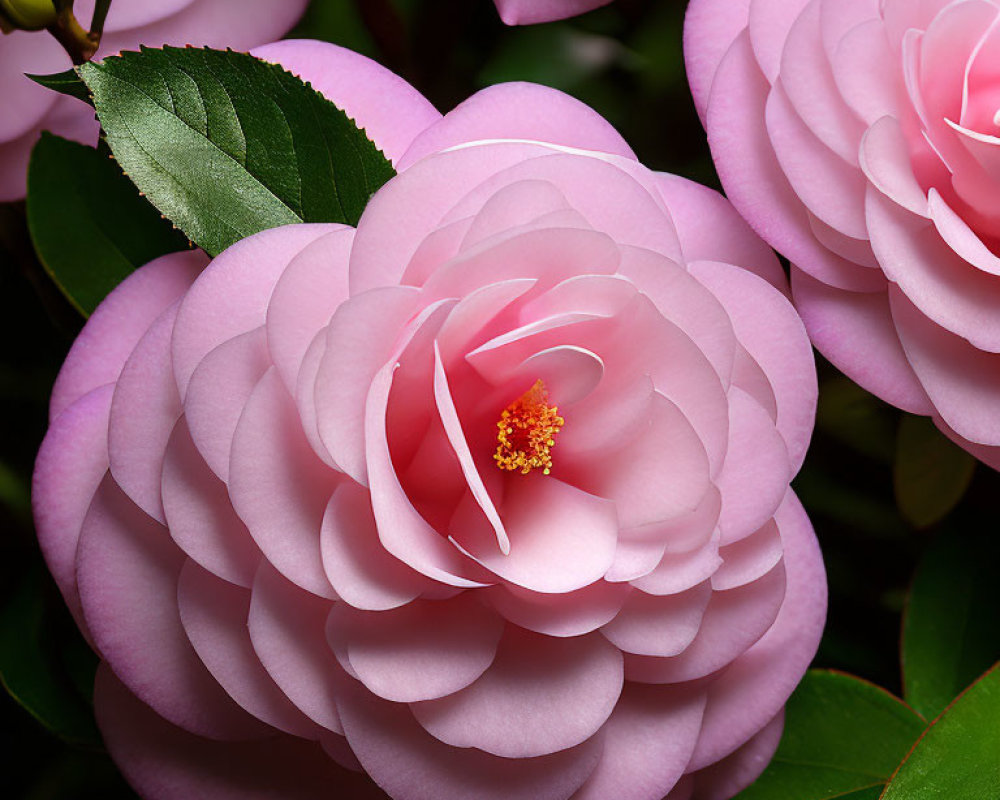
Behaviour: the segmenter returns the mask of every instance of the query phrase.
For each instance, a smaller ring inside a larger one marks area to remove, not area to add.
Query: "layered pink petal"
[[[327,638],[345,667],[378,696],[397,702],[412,702],[441,697],[465,688],[482,675],[493,662],[504,625],[498,616],[469,595],[463,594],[448,600],[418,600],[400,608],[376,613],[359,611],[340,604],[334,606],[327,623]]]
[[[186,291],[209,261],[199,250],[162,256],[137,270],[110,293],[95,311],[71,348],[54,386],[50,406],[50,420],[55,418],[64,408],[93,389],[117,380],[127,359],[156,318]]]
[[[488,140],[519,140],[543,142],[618,155],[634,160],[634,153],[609,123],[585,104],[558,90],[530,83],[506,83],[483,89],[462,103],[417,137],[398,165],[401,170],[408,168],[421,158],[464,143]]]
[[[494,0],[502,20],[509,25],[518,25],[542,23],[571,17],[608,4],[612,0]]]
[[[148,705],[170,721],[194,733],[216,739],[235,740],[261,738],[270,730],[236,705],[210,675],[191,646],[181,624],[176,602],[177,582],[184,559],[161,526],[138,509],[109,477],[102,482],[85,520],[78,550],[77,579],[87,625],[99,652],[121,680]]]
[[[394,164],[398,163],[413,141],[426,129],[441,119],[441,115],[424,97],[405,81],[373,60],[349,50],[323,42],[304,40],[287,40],[253,48],[251,54],[266,61],[280,64],[286,69],[308,81],[317,91],[340,108],[364,130],[366,134]]]
[[[174,428],[164,456],[161,495],[166,523],[172,539],[192,559],[210,572],[232,583],[250,588],[261,559],[261,552],[233,508],[225,485],[209,468],[195,447],[183,417]]]
[[[259,382],[248,400],[235,432],[230,463],[229,492],[233,506],[266,558],[288,578],[298,585],[322,597],[335,597],[321,563],[320,532],[326,506],[341,476],[326,468],[313,453],[301,430],[294,404],[273,367]]]
[[[684,687],[665,687],[626,683],[619,701],[604,728],[604,749],[597,767],[577,794],[573,795],[573,800],[603,800],[620,792],[628,785],[629,797],[635,800],[660,800],[678,781],[687,766],[700,725],[705,702],[704,693]]]
[[[76,554],[82,526],[93,497],[108,470],[107,425],[112,399],[113,385],[109,384],[93,390],[74,402],[54,419],[39,450],[32,479],[32,501],[35,524],[41,549],[47,565],[75,619],[83,627],[83,614],[77,589]]]
[[[365,777],[338,767],[323,753],[318,744],[289,737],[252,742],[223,742],[209,741],[170,724],[137,699],[105,666],[99,668],[95,692],[95,707],[104,742],[134,788],[150,800],[167,800],[178,797],[208,796],[222,800],[321,800],[336,791],[359,800],[384,800],[385,796]]]
[[[193,561],[187,561],[182,568],[178,580],[177,594],[180,617],[185,632],[199,657],[226,692],[244,709],[274,728],[296,736],[314,739],[316,726],[290,702],[269,676],[255,654],[246,625],[250,602],[250,591],[227,582],[198,567]]]
[[[690,766],[694,771],[717,761],[737,749],[770,722],[780,710],[809,665],[818,644],[826,614],[826,580],[819,548],[807,517],[795,495],[790,491],[775,517],[783,540],[786,583],[785,598],[774,624],[762,638],[728,667],[709,688],[703,728]]]
[[[621,653],[597,634],[569,639],[555,639],[507,627],[492,665],[481,678],[464,690],[443,698],[414,704],[412,710],[418,722],[439,740],[458,748],[474,748],[509,759],[527,759],[567,750],[591,739],[609,717],[617,702],[623,685]]]

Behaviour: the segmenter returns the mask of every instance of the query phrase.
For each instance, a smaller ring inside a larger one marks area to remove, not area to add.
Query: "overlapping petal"
[[[885,400],[907,411],[932,416],[944,433],[978,457],[1000,443],[1000,429],[985,410],[1000,400],[990,361],[1000,348],[996,318],[1000,309],[1000,169],[1000,139],[997,127],[996,63],[1000,45],[1000,7],[992,0],[961,0],[858,2],[751,0],[735,9],[729,0],[693,0],[686,15],[685,50],[691,86],[727,196],[758,233],[790,260],[795,299],[814,345],[850,377]]]
[[[266,231],[232,246],[196,277],[198,261],[174,256],[137,271],[96,312],[68,357],[53,403],[53,422],[36,470],[36,510],[43,547],[61,588],[104,661],[97,700],[108,746],[138,790],[149,797],[248,796],[250,775],[264,796],[315,797],[336,784],[355,796],[595,799],[614,791],[629,800],[741,786],[773,744],[777,716],[815,648],[825,608],[821,566],[812,533],[788,486],[804,455],[815,408],[815,380],[808,343],[776,261],[720,197],[681,179],[649,173],[593,111],[541,87],[497,86],[440,118],[402,81],[366,61],[370,81],[347,82],[339,69],[353,57],[328,45],[287,43],[264,50],[354,109],[388,145],[401,173],[374,196],[357,227],[300,225]],[[383,90],[404,109],[399,126],[378,98]],[[227,778],[228,759],[255,758],[246,772]]]

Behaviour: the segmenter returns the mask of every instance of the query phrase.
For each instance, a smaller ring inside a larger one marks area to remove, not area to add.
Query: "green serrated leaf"
[[[868,800],[877,797],[882,787],[925,727],[924,720],[908,706],[884,690],[852,676],[828,671],[811,670],[787,703],[784,733],[774,759],[757,781],[736,797],[740,800]]]
[[[882,800],[990,800],[1000,797],[1000,663],[972,685],[932,724],[901,765],[882,796]]]
[[[143,199],[114,162],[98,150],[44,132],[32,152],[28,174],[27,217],[32,240],[41,262],[68,299],[87,317],[105,296],[136,268],[161,255],[188,248],[188,242]]]
[[[1000,585],[995,572],[1000,561],[1000,544],[994,531],[968,525],[943,530],[924,555],[913,580],[903,621],[902,650],[904,698],[928,719],[934,718],[974,679],[1000,658],[1000,635],[997,631],[997,620],[1000,616]]]
[[[0,608],[0,680],[9,694],[45,727],[62,738],[75,743],[98,747],[100,739],[87,698],[92,688],[97,658],[82,642],[74,626],[53,624],[54,609],[47,605],[46,586],[48,580],[40,567],[33,566]]]
[[[266,229],[296,222],[336,222],[356,225],[371,195],[395,174],[390,162],[344,112],[285,69],[238,52],[168,47],[131,52],[79,67],[79,72],[93,94],[99,118],[116,159],[151,202],[202,248],[213,256],[240,239]]]
[[[63,72],[44,75],[27,74],[26,77],[49,89],[81,100],[89,105],[94,106],[90,91],[75,70],[71,68]]]
[[[894,467],[894,484],[897,503],[903,516],[918,528],[928,527],[944,518],[958,503],[970,485],[976,463],[973,457],[946,438],[935,426],[929,418],[906,415],[901,420],[898,434]]]

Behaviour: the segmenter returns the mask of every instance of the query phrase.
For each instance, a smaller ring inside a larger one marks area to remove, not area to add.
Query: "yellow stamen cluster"
[[[504,410],[497,424],[498,432],[497,438],[498,446],[494,456],[498,468],[508,471],[518,470],[525,475],[535,468],[542,468],[545,475],[550,474],[552,464],[551,449],[555,443],[555,437],[564,424],[564,419],[558,415],[558,407],[548,405],[549,397],[544,382],[539,379],[533,386]]]

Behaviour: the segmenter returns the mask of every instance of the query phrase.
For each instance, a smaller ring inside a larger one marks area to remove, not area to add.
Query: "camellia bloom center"
[[[545,475],[550,474],[552,465],[551,449],[555,444],[555,437],[564,424],[564,418],[558,415],[558,407],[549,405],[549,397],[544,382],[539,378],[532,387],[507,407],[502,413],[498,422],[497,447],[494,458],[499,468],[508,471],[520,470],[524,475],[539,467]]]

